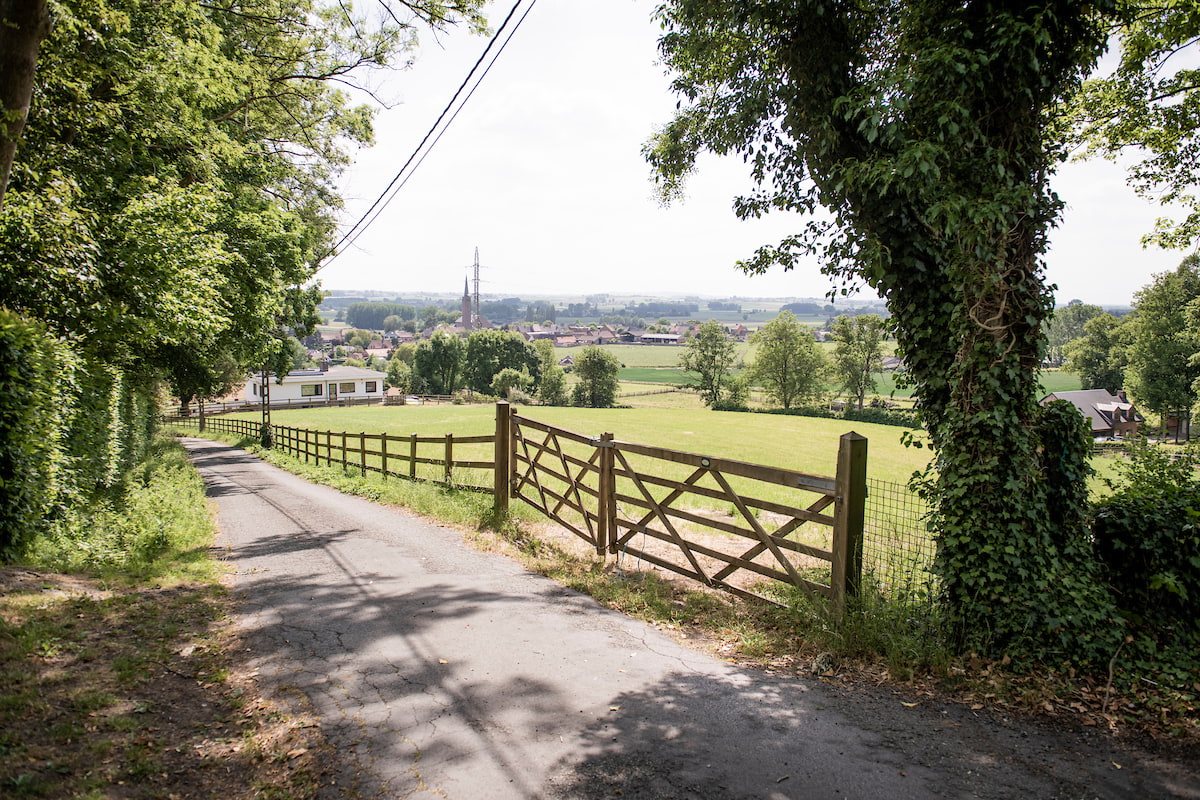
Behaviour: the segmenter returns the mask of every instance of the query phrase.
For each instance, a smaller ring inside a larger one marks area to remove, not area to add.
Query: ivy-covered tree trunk
[[[0,206],[1,210],[18,141],[30,108],[39,46],[50,31],[50,21],[46,0],[0,0]]]
[[[758,191],[736,202],[743,217],[781,209],[809,214],[824,206],[833,221],[812,220],[802,233],[758,252],[744,267],[753,273],[818,254],[827,272],[851,282],[864,281],[886,298],[894,318],[898,344],[936,454],[930,486],[945,611],[962,644],[991,650],[1020,648],[1022,641],[1044,650],[1095,627],[1088,567],[1082,546],[1084,518],[1083,485],[1050,477],[1064,459],[1047,457],[1036,383],[1051,300],[1040,257],[1060,206],[1047,183],[1058,154],[1049,130],[1056,106],[1073,92],[1104,44],[1101,9],[1064,0],[1021,7],[1001,2],[922,1],[849,5],[826,0],[755,3],[673,0],[660,12],[668,31],[661,44],[668,62],[679,74],[674,87],[690,101],[646,151],[670,195],[702,149],[742,154],[751,164]],[[1081,428],[1068,426],[1066,453],[1079,454],[1086,445]]]

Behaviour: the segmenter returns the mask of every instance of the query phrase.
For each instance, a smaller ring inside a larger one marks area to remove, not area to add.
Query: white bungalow
[[[277,383],[273,375],[269,376],[269,395],[271,403],[290,402],[335,402],[341,399],[383,399],[385,373],[363,368],[347,366],[332,366],[326,370],[312,369],[292,371],[283,377],[282,383]],[[244,389],[243,398],[248,403],[261,403],[261,386],[262,374],[258,373],[249,379]]]

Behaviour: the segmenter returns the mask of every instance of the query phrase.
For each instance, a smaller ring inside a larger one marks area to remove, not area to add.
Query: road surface
[[[464,544],[460,532],[299,479],[235,448],[201,439],[184,439],[216,505],[224,555],[232,564],[242,626],[266,691],[302,691],[321,718],[322,731],[338,753],[322,796],[479,800],[489,798],[889,798],[1200,798],[1196,768],[1122,747],[1103,736],[1043,730],[988,712],[975,713],[957,706],[904,706],[902,698],[882,689],[836,690],[817,680],[764,674],[686,648],[647,624],[622,616],[497,554],[481,553]]]

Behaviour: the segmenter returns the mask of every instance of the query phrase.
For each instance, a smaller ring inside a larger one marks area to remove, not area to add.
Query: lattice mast
[[[472,302],[472,320],[477,325],[480,318],[480,270],[479,251],[477,245],[475,248],[473,269],[474,275]]]

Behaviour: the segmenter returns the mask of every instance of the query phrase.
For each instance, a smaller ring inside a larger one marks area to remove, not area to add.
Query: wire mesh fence
[[[935,580],[932,572],[935,544],[925,525],[927,504],[906,485],[868,478],[868,496],[866,502],[863,541],[863,577],[879,591],[897,600],[914,599],[929,596]]]

